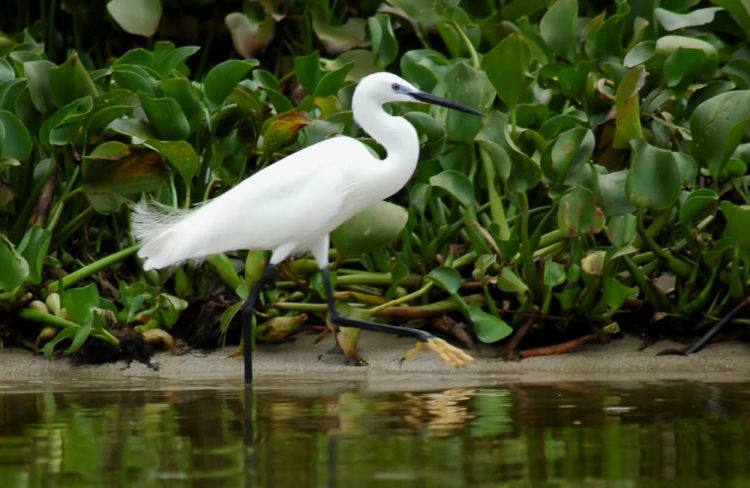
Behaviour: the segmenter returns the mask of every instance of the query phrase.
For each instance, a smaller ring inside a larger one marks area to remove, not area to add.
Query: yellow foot
[[[411,360],[422,348],[426,348],[437,354],[440,359],[454,367],[461,367],[476,361],[473,357],[462,350],[450,344],[441,338],[434,337],[425,342],[418,342],[415,347],[408,351],[401,360],[402,362]]]

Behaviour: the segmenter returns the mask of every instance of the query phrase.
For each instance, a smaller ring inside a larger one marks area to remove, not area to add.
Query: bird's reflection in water
[[[229,486],[385,486],[398,482],[423,485],[492,486],[511,482],[523,486],[542,484],[577,486],[582,484],[679,485],[750,486],[750,462],[745,449],[750,432],[750,384],[669,382],[604,384],[568,382],[532,385],[516,384],[404,392],[367,392],[354,385],[263,385],[252,388],[203,385],[159,390],[148,387],[114,390],[88,385],[84,392],[63,384],[59,391],[39,383],[29,392],[0,389],[0,471],[2,486],[164,484],[183,482]]]

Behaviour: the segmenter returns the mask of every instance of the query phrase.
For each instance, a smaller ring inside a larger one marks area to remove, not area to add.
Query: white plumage
[[[134,206],[132,220],[135,237],[142,246],[138,254],[145,259],[144,269],[162,268],[179,262],[237,249],[265,249],[274,251],[270,263],[275,264],[291,255],[312,251],[321,267],[327,264],[328,233],[350,217],[398,191],[406,183],[413,172],[418,158],[418,136],[412,125],[403,118],[389,115],[382,109],[382,104],[391,101],[415,101],[409,94],[419,92],[406,81],[392,74],[378,73],[364,78],[355,91],[353,102],[354,119],[372,136],[385,147],[388,156],[382,160],[376,158],[368,147],[354,138],[340,136],[317,143],[290,155],[254,174],[220,196],[188,211],[178,211],[142,202]]]

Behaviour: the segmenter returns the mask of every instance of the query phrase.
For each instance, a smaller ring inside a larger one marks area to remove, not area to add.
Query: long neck
[[[379,182],[372,188],[378,188],[379,198],[385,198],[395,193],[404,186],[415,170],[419,154],[419,142],[417,133],[413,126],[404,118],[389,115],[383,109],[380,103],[355,92],[353,100],[353,111],[356,122],[377,142],[385,148],[387,155],[380,166],[374,169],[374,176]]]

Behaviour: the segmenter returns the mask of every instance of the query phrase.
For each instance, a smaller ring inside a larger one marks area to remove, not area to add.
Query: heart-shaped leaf
[[[516,107],[527,84],[526,73],[531,60],[529,47],[524,39],[516,34],[511,34],[499,43],[482,58],[482,69],[487,73],[487,77],[495,88],[499,97],[508,108],[512,109]]]
[[[208,72],[204,81],[203,86],[206,97],[215,105],[221,105],[234,88],[252,69],[258,65],[258,60],[238,60],[234,59],[225,61],[217,65]]]
[[[578,0],[557,0],[548,9],[542,18],[539,25],[541,36],[547,44],[564,57],[571,59],[576,47],[577,17],[578,11]]]
[[[107,10],[120,27],[128,33],[148,37],[152,36],[156,31],[161,19],[162,9],[161,0],[111,0],[107,5]]]
[[[469,317],[472,323],[475,332],[480,341],[487,343],[493,343],[505,338],[512,334],[513,330],[504,320],[488,313],[483,310],[480,305],[476,303],[472,303],[469,307]]]
[[[626,192],[631,202],[639,208],[664,209],[671,207],[677,201],[682,185],[682,176],[673,152],[655,147],[642,140],[631,140],[631,165],[626,182]]]
[[[568,236],[573,237],[579,235],[594,234],[600,232],[604,224],[604,213],[596,204],[596,198],[593,192],[586,188],[580,187],[576,187],[566,192],[560,200],[558,208],[558,223],[560,227]]]
[[[615,100],[616,116],[615,134],[613,146],[617,148],[624,148],[631,139],[638,139],[642,138],[642,131],[640,121],[639,91],[643,86],[646,76],[646,72],[643,66],[637,66],[626,73],[618,87]]]
[[[430,178],[430,185],[441,188],[446,191],[464,206],[467,207],[474,205],[474,189],[470,180],[462,173],[452,170],[447,170]]]
[[[454,268],[442,266],[431,270],[428,277],[439,285],[451,295],[458,293],[462,283],[462,279],[460,273]]]
[[[383,68],[387,66],[397,58],[398,54],[398,42],[393,31],[390,16],[383,13],[379,13],[368,19],[368,24],[373,52],[375,56],[376,63]]]
[[[398,238],[408,219],[408,211],[399,205],[384,201],[380,201],[372,207],[362,211],[343,223],[331,233],[331,240],[334,246],[342,256],[356,256],[379,249],[389,244]]]
[[[741,90],[722,93],[700,104],[693,112],[690,118],[690,125],[693,138],[694,151],[699,160],[707,167],[713,177],[718,177],[723,167],[742,139],[746,129],[750,123],[750,90]]]
[[[674,31],[679,29],[707,24],[713,21],[716,13],[724,9],[717,7],[710,7],[708,8],[697,9],[688,13],[682,14],[676,13],[663,8],[656,8],[653,13],[665,30],[670,31]]]
[[[19,161],[25,161],[29,159],[32,149],[32,139],[27,128],[18,118],[14,113],[4,110],[0,110],[0,126],[2,126],[0,133],[0,156],[5,157],[12,158]]]
[[[27,262],[24,258],[15,248],[9,240],[2,234],[0,234],[0,267],[3,271],[0,274],[0,292],[12,292],[22,285],[29,275],[29,267]]]

